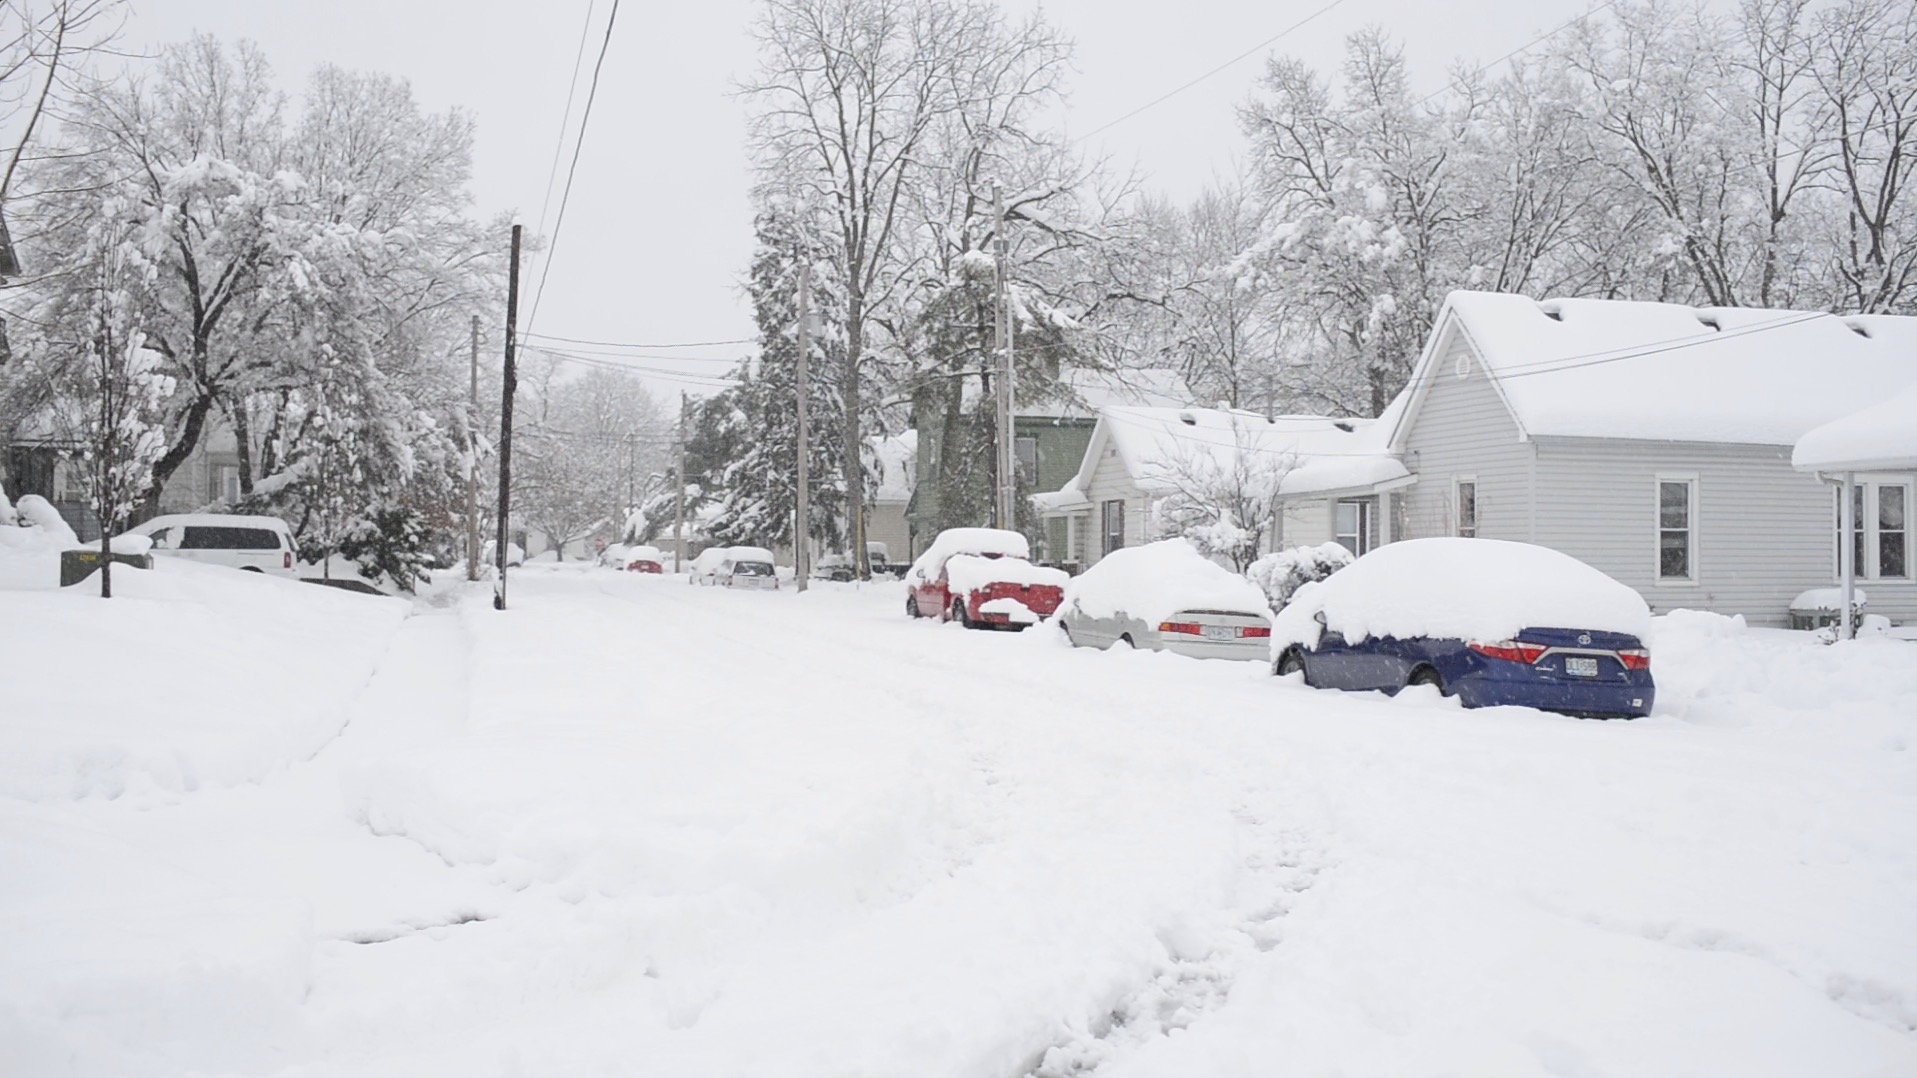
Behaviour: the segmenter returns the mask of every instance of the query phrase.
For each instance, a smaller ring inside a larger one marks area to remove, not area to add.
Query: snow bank
[[[942,531],[930,546],[914,561],[907,574],[909,581],[922,582],[934,578],[947,560],[956,554],[983,555],[997,555],[1022,559],[1030,559],[1029,542],[1022,534],[1006,530],[985,528],[955,528]]]
[[[1204,557],[1184,539],[1174,539],[1113,551],[1067,585],[1064,604],[1093,618],[1109,618],[1124,614],[1155,624],[1182,610],[1218,610],[1263,615],[1269,607],[1264,593],[1256,584],[1225,569]]]
[[[80,545],[77,536],[55,508],[44,498],[38,495],[25,495],[19,501],[16,508],[21,525],[41,529],[55,545],[56,549],[71,549]]]
[[[0,591],[0,654],[6,655],[7,751],[0,756],[0,795],[38,800],[182,791],[253,781],[291,761],[308,757],[340,730],[348,705],[408,608],[402,603],[176,559],[158,559],[153,570],[116,569],[112,600],[101,600],[93,578],[67,589]]]
[[[957,554],[946,560],[945,570],[948,583],[954,591],[970,592],[995,583],[1035,586],[1046,585],[1063,588],[1072,579],[1065,571],[1035,565],[1021,558],[1011,556],[991,557]]]
[[[1324,580],[1303,586],[1274,620],[1273,653],[1293,643],[1316,644],[1320,630],[1314,616],[1323,611],[1326,627],[1355,642],[1374,636],[1454,638],[1475,641],[1505,640],[1522,629],[1549,627],[1618,632],[1646,638],[1651,624],[1648,608],[1637,592],[1566,554],[1534,545],[1496,540],[1443,537],[1404,541],[1380,547]]]

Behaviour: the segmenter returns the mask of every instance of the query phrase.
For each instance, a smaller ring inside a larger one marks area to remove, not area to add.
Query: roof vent
[[[1186,425],[1195,427],[1198,423],[1194,415],[1188,411],[1181,411],[1178,417],[1180,421]]]
[[[1539,303],[1540,310],[1546,317],[1559,322],[1563,322],[1563,312],[1559,301],[1550,300]]]
[[[1704,326],[1712,330],[1721,332],[1722,328],[1718,316],[1714,313],[1699,310],[1696,315],[1698,321]]]
[[[1873,336],[1867,326],[1860,322],[1853,320],[1845,320],[1845,324],[1853,333],[1870,340]]]
[[[1349,433],[1355,431],[1355,426],[1347,420],[1334,420],[1334,426],[1342,431]]]

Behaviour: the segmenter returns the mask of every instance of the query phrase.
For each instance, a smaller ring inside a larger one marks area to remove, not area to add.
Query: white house
[[[1059,490],[1034,497],[1034,504],[1045,522],[1064,521],[1066,561],[1087,567],[1114,549],[1150,541],[1163,533],[1160,511],[1167,501],[1219,477],[1243,474],[1247,485],[1276,487],[1264,548],[1339,540],[1360,551],[1381,540],[1379,501],[1413,481],[1403,463],[1386,452],[1376,420],[1302,416],[1267,417],[1253,412],[1205,408],[1108,407],[1101,409],[1077,474]]]
[[[1791,600],[1804,590],[1838,582],[1837,487],[1791,465],[1792,446],[1814,428],[1917,383],[1917,319],[1592,300],[1533,300],[1517,296],[1458,291],[1449,297],[1399,402],[1386,441],[1418,481],[1402,493],[1400,536],[1463,534],[1535,542],[1572,554],[1638,590],[1657,611],[1686,607],[1743,615],[1754,624],[1784,625]],[[1864,551],[1858,574],[1869,586],[1870,609],[1901,621],[1917,619],[1917,589],[1911,578],[1912,469],[1858,476]]]

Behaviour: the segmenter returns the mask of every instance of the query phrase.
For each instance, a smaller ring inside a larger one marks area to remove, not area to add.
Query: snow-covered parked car
[[[662,553],[657,547],[649,545],[634,545],[623,549],[619,567],[626,571],[653,574],[662,574],[664,558]]]
[[[702,551],[687,564],[688,584],[717,585],[719,568],[726,562],[729,547],[711,547]]]
[[[1651,622],[1646,603],[1635,591],[1566,554],[1535,545],[1487,539],[1428,538],[1383,545],[1326,579],[1303,586],[1274,618],[1271,649],[1277,675],[1300,673],[1311,687],[1394,692],[1411,685],[1431,685],[1469,707],[1516,705],[1578,715],[1634,718],[1649,713],[1655,694],[1646,639]]]
[[[151,552],[156,556],[177,558],[255,572],[295,577],[296,544],[285,521],[267,516],[195,513],[158,516],[128,530],[127,534],[147,537],[152,542]]]
[[[727,547],[725,558],[715,571],[715,582],[726,587],[756,590],[777,590],[780,585],[772,553],[765,548],[742,546]]]
[[[1183,538],[1113,551],[1067,584],[1057,620],[1074,646],[1108,648],[1120,644],[1141,649],[1166,650],[1193,657],[1264,661],[1269,656],[1270,618],[1265,594],[1259,586],[1207,559]]]
[[[1069,576],[1062,571],[1030,564],[1028,540],[1017,532],[985,528],[960,528],[944,530],[906,572],[908,615],[956,621],[966,627],[1021,629],[1057,611]]]

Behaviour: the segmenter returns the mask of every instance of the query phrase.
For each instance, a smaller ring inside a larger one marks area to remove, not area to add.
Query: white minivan
[[[129,534],[144,535],[153,540],[152,552],[157,556],[170,557],[276,575],[296,577],[296,544],[285,522],[274,517],[219,514],[175,514],[156,517],[129,530]]]

